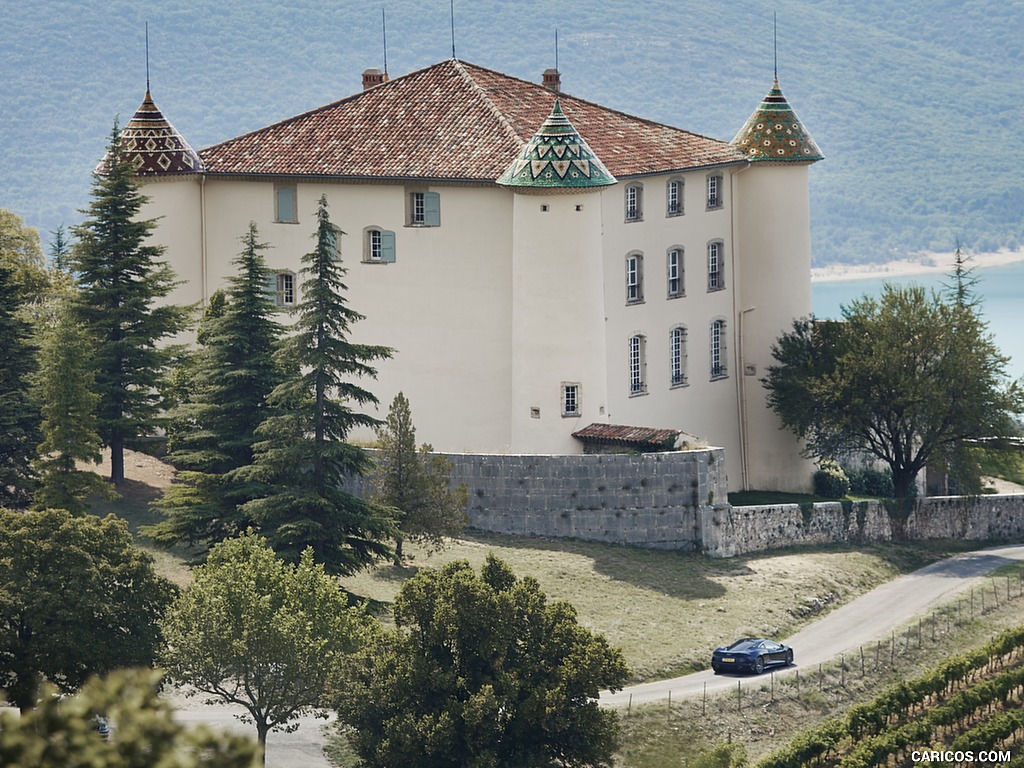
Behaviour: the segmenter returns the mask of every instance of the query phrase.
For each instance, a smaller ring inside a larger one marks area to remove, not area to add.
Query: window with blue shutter
[[[424,207],[423,214],[423,223],[425,226],[434,227],[440,226],[440,197],[439,193],[433,192],[427,192],[423,194],[423,203]]]
[[[394,263],[396,260],[395,237],[395,232],[385,230],[380,232],[380,261],[387,263]]]

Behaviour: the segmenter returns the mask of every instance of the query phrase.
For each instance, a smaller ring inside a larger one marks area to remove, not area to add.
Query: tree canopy
[[[233,262],[236,272],[229,277],[227,291],[214,294],[198,335],[199,349],[186,370],[185,401],[174,410],[169,435],[169,461],[179,469],[177,479],[157,504],[167,518],[144,532],[163,544],[201,543],[208,547],[243,531],[254,522],[238,508],[256,493],[232,471],[252,463],[257,428],[268,415],[267,397],[286,377],[273,355],[283,330],[274,317],[274,304],[266,289],[270,275],[262,254],[267,247],[261,240],[253,222],[241,240],[244,248]]]
[[[447,458],[432,454],[432,446],[425,443],[418,448],[409,401],[400,391],[393,400],[384,425],[378,431],[378,451],[374,476],[375,492],[374,499],[394,510],[398,529],[395,551],[395,560],[401,563],[404,540],[426,541],[435,548],[442,547],[445,537],[455,537],[463,531],[468,521],[464,508],[467,500],[467,490],[464,484],[452,489],[450,485],[451,463]]]
[[[76,315],[96,340],[95,373],[99,401],[97,409],[99,433],[111,452],[111,478],[115,484],[124,482],[124,442],[154,428],[161,408],[158,389],[168,352],[157,343],[184,329],[187,314],[181,307],[161,302],[175,286],[173,271],[161,258],[162,248],[148,243],[156,221],[138,217],[147,198],[141,194],[130,159],[120,149],[120,132],[115,124],[102,166],[94,176],[91,205],[83,211],[87,218],[74,231],[77,238],[72,260],[80,288]]]
[[[254,768],[258,746],[243,736],[214,731],[204,726],[189,729],[174,720],[172,707],[158,695],[159,672],[151,670],[120,670],[104,678],[95,677],[88,680],[79,693],[69,698],[60,698],[52,685],[43,685],[39,707],[19,717],[0,711],[0,765],[24,768],[214,768]],[[108,719],[116,725],[116,739],[104,739],[94,727],[97,716]]]
[[[74,692],[92,675],[127,666],[151,665],[161,640],[156,621],[175,595],[174,585],[155,574],[151,557],[134,546],[126,523],[111,515],[103,519],[90,515],[76,517],[64,510],[17,512],[0,509],[0,685],[11,703],[24,710],[36,705],[40,680],[46,678],[65,692]]]
[[[1024,406],[1019,385],[1006,379],[1006,361],[992,340],[976,302],[968,300],[962,274],[955,288],[946,294],[928,293],[919,286],[899,287],[887,284],[878,300],[867,296],[843,308],[843,321],[822,323],[802,318],[772,347],[776,365],[770,366],[763,382],[768,391],[768,402],[785,425],[806,441],[809,455],[834,459],[850,452],[868,453],[891,468],[896,498],[904,501],[913,490],[918,473],[927,466],[941,467],[966,480],[969,474],[968,447],[1017,434],[1016,418]]]
[[[306,549],[297,565],[286,564],[275,555],[265,539],[251,532],[214,546],[206,563],[196,569],[193,585],[172,604],[161,624],[168,644],[161,658],[171,680],[188,685],[213,700],[242,705],[248,714],[244,719],[255,724],[260,744],[265,745],[268,733],[274,729],[295,730],[292,721],[307,711],[321,706],[327,686],[345,659],[362,641],[368,621],[360,611],[349,607],[346,592],[312,558],[312,550]]]
[[[36,367],[35,348],[31,340],[31,329],[22,312],[22,293],[18,286],[12,269],[0,261],[0,505],[23,506],[27,504],[36,483],[31,465],[39,439],[39,409],[30,391],[30,379]]]
[[[349,675],[336,687],[338,716],[349,727],[352,746],[369,768],[430,768],[522,766],[610,766],[618,737],[617,713],[597,706],[600,689],[621,689],[628,674],[621,652],[608,646],[605,638],[579,626],[574,608],[566,602],[548,602],[535,579],[516,577],[506,564],[490,555],[478,577],[467,562],[453,562],[436,571],[422,571],[403,585],[395,603],[395,627],[365,649]]]
[[[263,493],[242,506],[279,555],[295,563],[308,546],[332,574],[348,574],[390,553],[386,542],[393,536],[393,524],[385,508],[345,492],[346,479],[368,473],[372,463],[365,450],[346,441],[354,427],[377,427],[380,420],[353,408],[377,403],[377,398],[358,381],[376,376],[371,362],[389,357],[393,351],[383,346],[356,343],[350,339],[352,325],[364,317],[348,305],[336,230],[330,220],[325,195],[318,203],[314,250],[303,256],[301,293],[294,333],[283,342],[278,359],[283,370],[297,372],[275,388],[268,399],[272,414],[258,427],[253,463],[234,472],[244,482],[263,484]]]

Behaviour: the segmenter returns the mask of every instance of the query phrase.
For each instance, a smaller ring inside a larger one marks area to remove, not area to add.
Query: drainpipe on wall
[[[201,289],[202,303],[205,305],[208,299],[207,283],[208,279],[207,270],[207,243],[206,220],[205,189],[205,182],[206,178],[205,173],[200,176],[200,187],[201,227],[200,232],[201,240],[200,244],[201,262]]]
[[[736,265],[737,261],[736,255],[742,246],[737,231],[737,221],[741,212],[736,209],[736,177],[751,166],[748,162],[743,167],[733,171],[729,188],[730,202],[730,225],[732,233],[732,242],[730,250],[731,269],[734,288],[732,292],[733,316],[737,322],[737,345],[735,369],[741,469],[741,490],[749,490],[749,477],[747,453],[747,431],[742,350],[742,332],[743,314],[753,309],[739,311],[738,306],[741,277]]]

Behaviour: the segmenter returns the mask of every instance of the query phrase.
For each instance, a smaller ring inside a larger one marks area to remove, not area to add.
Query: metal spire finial
[[[454,0],[450,0],[450,14],[451,36],[451,40],[452,58],[456,60],[455,34],[454,11]]]
[[[146,66],[146,89],[148,93],[150,90],[150,66],[149,45],[148,20],[145,24],[145,44]]]

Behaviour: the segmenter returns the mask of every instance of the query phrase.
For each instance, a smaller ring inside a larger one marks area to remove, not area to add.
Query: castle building
[[[283,310],[298,303],[300,257],[311,249],[317,199],[326,194],[347,274],[350,305],[367,317],[354,328],[355,341],[393,346],[394,358],[380,363],[372,389],[385,408],[399,390],[410,399],[419,437],[444,452],[553,454],[578,453],[606,436],[614,443],[629,425],[693,436],[725,450],[730,489],[806,490],[812,473],[796,442],[767,407],[760,379],[771,362],[771,344],[811,309],[808,167],[823,156],[775,84],[733,141],[717,140],[626,114],[561,92],[558,71],[548,69],[539,85],[454,59],[396,78],[368,69],[361,93],[195,153],[159,111],[149,94],[121,136],[150,198],[144,215],[160,218],[155,236],[182,283],[172,301],[200,304],[223,285],[250,221],[256,221],[275,280],[270,289]]]

